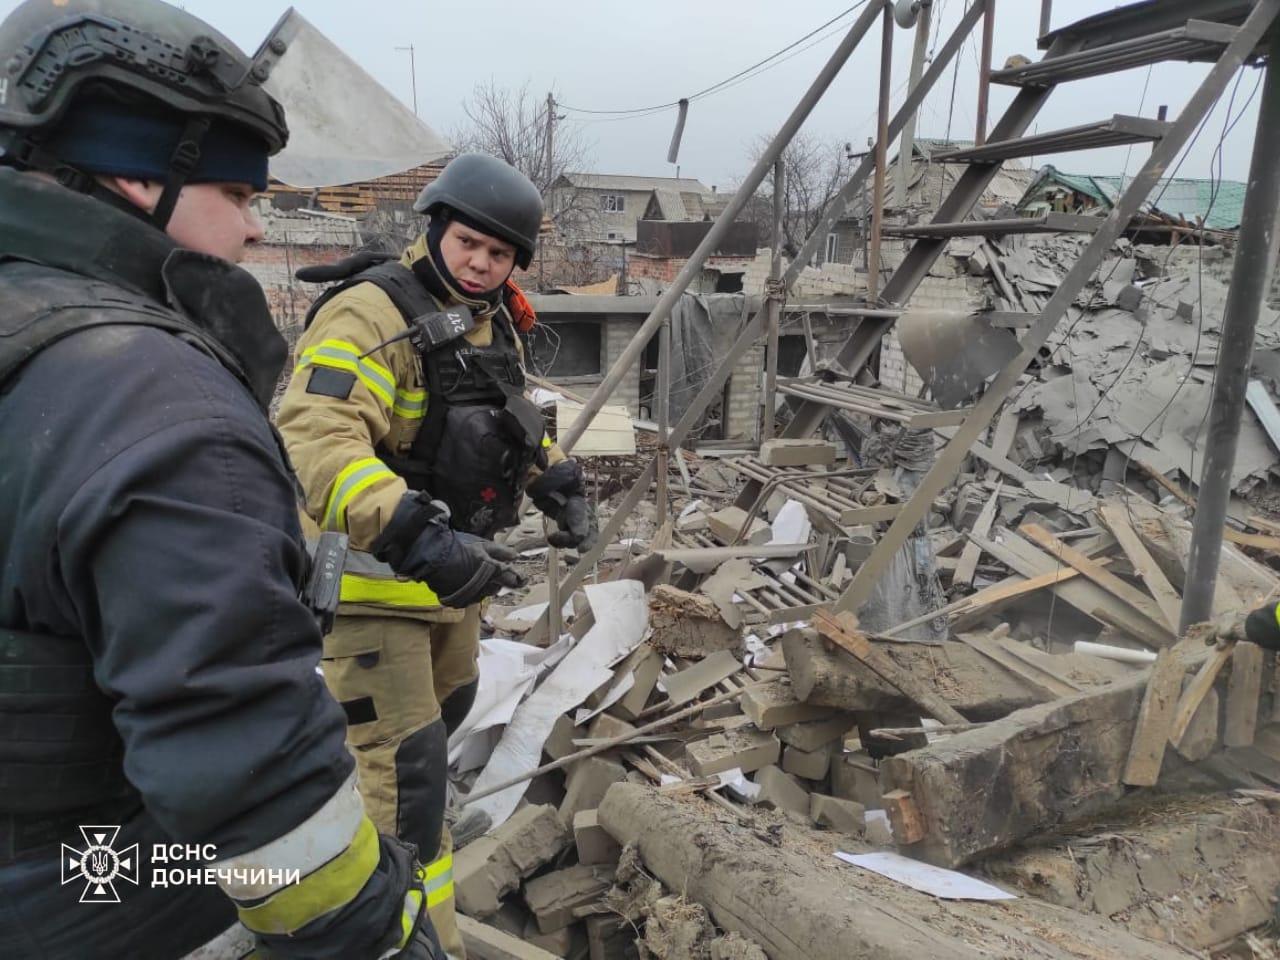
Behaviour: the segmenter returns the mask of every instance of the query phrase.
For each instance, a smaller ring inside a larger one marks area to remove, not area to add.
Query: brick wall
[[[293,273],[301,267],[331,262],[350,255],[354,248],[344,245],[297,245],[266,243],[251,247],[241,265],[257,279],[263,288],[278,328],[284,332],[292,347],[298,336],[307,310],[324,288],[320,285],[304,283],[293,278]]]

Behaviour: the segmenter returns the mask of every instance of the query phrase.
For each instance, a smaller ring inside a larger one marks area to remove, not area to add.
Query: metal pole
[[[912,112],[905,124],[899,143],[899,157],[896,175],[896,199],[899,207],[905,207],[909,184],[909,176],[912,166],[915,133],[917,118],[916,113]],[[921,6],[918,15],[915,40],[910,70],[908,91],[914,90],[920,82],[927,53],[928,39],[931,22],[931,2]]]
[[[634,336],[559,441],[561,448],[568,453],[625,377],[634,367],[646,345],[675,304],[701,270],[706,259],[720,244],[741,212],[745,208],[774,162],[804,122],[885,5],[886,0],[871,0],[735,193],[733,198]]]
[[[1223,321],[1217,373],[1213,391],[1204,459],[1179,625],[1183,633],[1190,625],[1210,619],[1231,483],[1250,370],[1257,321],[1267,290],[1276,248],[1277,215],[1280,210],[1280,173],[1274,163],[1280,152],[1280,46],[1280,36],[1271,41],[1235,258]]]
[[[659,526],[668,518],[668,488],[670,424],[671,340],[670,318],[666,318],[659,331],[659,357],[655,393],[656,420],[658,425],[657,470],[656,482],[657,486],[656,501]]]
[[[990,80],[996,0],[986,0],[986,8],[984,17],[978,93],[975,146],[982,146],[986,141]]]
[[[545,141],[545,163],[548,190],[553,179],[552,171],[553,159],[553,144],[555,113],[555,103],[553,93],[549,92],[547,96],[547,115]]]
[[[916,112],[925,97],[959,52],[965,40],[982,14],[986,0],[974,0],[926,71],[921,84],[910,91],[889,125],[889,134],[894,137],[904,128],[907,119]],[[874,164],[874,158],[868,154],[835,197],[828,202],[820,222],[811,232],[785,273],[784,281],[788,289],[794,284],[800,273],[813,257],[817,249],[845,211],[848,204],[858,192],[862,190]]]
[[[783,228],[785,179],[784,160],[780,157],[774,162],[773,175],[773,200],[772,255],[769,276],[765,292],[766,298],[768,341],[767,346],[765,391],[761,441],[773,438],[775,430],[776,394],[781,306],[780,282],[782,271],[782,258],[781,249]]]
[[[1039,29],[1039,36],[1043,36],[1050,32],[1050,24],[1052,13],[1052,4],[1053,0],[1041,0],[1040,24]]]
[[[891,10],[887,5],[882,12],[882,39],[880,69],[877,138],[875,149],[875,171],[873,191],[873,205],[871,213],[871,234],[867,268],[868,300],[874,302],[879,290],[881,235],[883,224],[889,119],[889,98],[892,79],[891,74],[894,23]]]
[[[411,67],[411,80],[412,88],[413,108],[415,115],[418,115],[418,102],[416,84],[416,68],[415,49],[412,44],[407,46],[398,46],[394,49],[398,51],[407,51],[410,53]]]

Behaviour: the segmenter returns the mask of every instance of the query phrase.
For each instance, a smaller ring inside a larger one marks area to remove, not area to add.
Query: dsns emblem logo
[[[121,899],[114,884],[121,879],[136,886],[139,881],[138,847],[136,843],[121,851],[113,849],[120,826],[79,826],[85,844],[83,852],[67,844],[62,844],[61,885],[81,881],[85,884],[79,902],[119,903]]]

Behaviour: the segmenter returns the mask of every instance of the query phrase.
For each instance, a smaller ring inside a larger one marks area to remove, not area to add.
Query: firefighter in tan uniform
[[[558,524],[549,541],[558,546],[588,547],[595,537],[595,515],[586,499],[581,469],[547,440],[540,412],[525,397],[520,332],[533,324],[533,312],[509,278],[515,266],[528,267],[543,216],[537,187],[508,165],[487,155],[468,154],[455,158],[414,204],[429,220],[424,234],[397,260],[378,262],[360,255],[342,264],[300,272],[302,278],[339,280],[314,305],[298,347],[294,374],[279,411],[278,425],[305,491],[308,514],[324,530],[346,532],[351,543],[337,621],[325,644],[323,668],[328,687],[347,713],[349,743],[358,761],[360,790],[377,827],[417,845],[434,890],[428,904],[443,946],[452,956],[465,956],[454,917],[451,838],[445,824],[447,737],[475,702],[481,601],[522,580],[510,565],[515,554],[491,538],[515,522],[523,493]]]

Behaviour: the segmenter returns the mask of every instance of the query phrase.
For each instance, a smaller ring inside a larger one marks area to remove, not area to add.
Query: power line
[[[770,63],[867,4],[868,0],[861,0],[814,29],[802,37],[754,64],[714,84],[692,94],[685,99],[691,102],[715,92],[740,79],[746,79],[748,74]],[[577,113],[606,116],[617,116],[650,114],[680,106],[680,100],[647,107],[618,110],[603,110],[572,107],[564,104],[557,104],[559,108]]]

